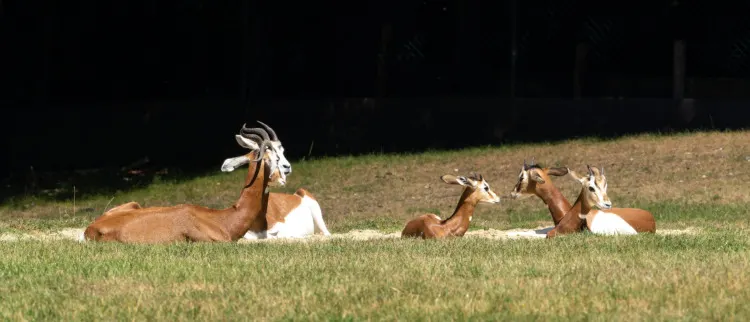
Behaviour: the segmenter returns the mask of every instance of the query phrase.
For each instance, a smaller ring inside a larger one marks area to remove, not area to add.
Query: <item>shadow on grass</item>
[[[185,169],[180,169],[164,167],[149,167],[125,170],[116,168],[109,168],[81,171],[51,172],[41,173],[30,171],[22,176],[15,176],[3,180],[0,192],[0,203],[6,203],[18,198],[31,197],[46,201],[62,201],[85,198],[97,195],[109,195],[119,192],[126,192],[147,187],[152,184],[167,181],[177,183],[220,172],[217,167],[204,166]]]

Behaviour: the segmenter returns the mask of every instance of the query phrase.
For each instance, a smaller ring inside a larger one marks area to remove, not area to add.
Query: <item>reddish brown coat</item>
[[[88,226],[84,233],[85,239],[97,241],[117,241],[129,243],[163,243],[183,241],[235,241],[242,237],[248,230],[263,231],[267,228],[266,213],[269,195],[267,188],[269,181],[265,157],[262,161],[249,163],[246,181],[246,187],[242,189],[239,199],[234,205],[226,209],[218,210],[195,205],[180,205],[169,207],[157,207],[143,208],[135,202],[130,202],[114,208],[101,216]],[[247,156],[253,160],[258,152],[254,151]]]

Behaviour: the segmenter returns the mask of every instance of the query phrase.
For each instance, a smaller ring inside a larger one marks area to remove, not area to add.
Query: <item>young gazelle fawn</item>
[[[196,205],[186,204],[168,207],[156,207],[142,208],[137,202],[130,202],[114,208],[97,218],[86,229],[83,236],[85,240],[102,241],[117,241],[127,243],[164,243],[190,241],[236,241],[249,231],[261,232],[267,229],[266,213],[269,194],[268,185],[285,185],[287,176],[291,171],[291,166],[284,155],[280,141],[270,139],[268,133],[274,130],[259,121],[264,128],[247,128],[243,125],[240,134],[235,136],[239,145],[252,151],[246,155],[227,159],[222,166],[222,171],[232,171],[243,164],[249,164],[246,183],[237,202],[226,209],[218,210]]]
[[[483,203],[496,204],[500,202],[500,198],[491,189],[487,181],[484,180],[483,176],[475,174],[469,177],[446,175],[440,177],[445,183],[465,186],[464,190],[452,215],[447,219],[443,220],[435,214],[426,214],[418,217],[408,222],[402,232],[402,238],[418,238],[427,239],[453,237],[460,237],[464,235],[469,227],[475,207],[479,203]]]
[[[575,172],[569,171],[570,175],[581,183],[582,189],[576,204],[580,204],[581,207],[577,217],[584,222],[589,231],[596,234],[612,235],[625,234],[635,234],[645,232],[654,233],[656,230],[655,220],[651,212],[642,209],[632,208],[612,208],[612,204],[607,194],[607,180],[604,173],[604,168],[600,169],[593,167],[587,165],[588,175],[580,178]],[[595,209],[594,207],[600,208],[600,210]]]

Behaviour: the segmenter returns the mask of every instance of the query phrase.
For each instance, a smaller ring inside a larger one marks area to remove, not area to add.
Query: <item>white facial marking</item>
[[[596,198],[597,203],[600,204],[603,202],[603,197],[601,192],[599,188],[596,186],[594,177],[590,175],[589,180],[589,186],[591,191],[594,195]]]

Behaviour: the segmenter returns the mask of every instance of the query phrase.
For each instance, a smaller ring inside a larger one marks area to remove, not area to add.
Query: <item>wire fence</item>
[[[750,77],[750,20],[727,13],[747,11],[747,4],[730,5],[701,2],[680,3],[673,2],[628,3],[613,7],[572,0],[554,1],[519,1],[518,10],[513,14],[507,1],[486,10],[487,4],[469,0],[467,6],[481,6],[479,10],[460,9],[458,5],[444,1],[421,0],[408,7],[412,14],[402,14],[392,24],[391,51],[380,56],[385,58],[391,93],[406,87],[411,94],[432,93],[450,93],[468,80],[460,78],[461,73],[473,69],[473,77],[487,83],[507,85],[510,67],[511,35],[510,16],[515,14],[517,18],[517,76],[520,80],[519,95],[557,95],[555,86],[560,87],[560,78],[570,80],[576,67],[577,45],[584,44],[587,52],[581,63],[592,79],[589,83],[604,82],[600,78],[652,79],[657,89],[633,89],[632,95],[670,95],[669,87],[673,71],[673,41],[680,38],[686,42],[686,76],[707,78]],[[486,94],[496,94],[501,86],[488,86]],[[478,66],[491,71],[486,73],[476,70]],[[468,36],[477,41],[461,41]],[[469,62],[461,57],[476,57]],[[550,79],[548,84],[541,84],[545,78]],[[462,29],[465,24],[477,26]],[[482,52],[474,56],[467,53]]]

